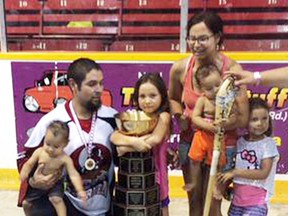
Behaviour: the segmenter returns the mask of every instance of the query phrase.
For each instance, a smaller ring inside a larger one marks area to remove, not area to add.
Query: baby
[[[83,187],[81,177],[75,168],[72,160],[69,156],[65,154],[64,149],[67,145],[69,140],[69,129],[68,124],[60,121],[54,121],[48,126],[44,140],[44,145],[36,150],[25,164],[24,164],[20,173],[20,178],[22,182],[26,181],[35,165],[45,164],[42,173],[46,175],[57,173],[61,173],[64,169],[68,172],[69,177],[77,192],[78,197],[82,200],[84,205],[86,204],[86,200],[87,198],[86,193]],[[47,190],[43,190],[35,188],[29,187],[27,194],[23,203],[24,210],[26,215],[29,215],[32,206],[31,202],[40,198],[47,195],[50,201],[54,207],[56,211],[58,216],[66,216],[66,207],[63,199],[64,189],[63,180],[64,179],[60,178],[53,187]]]

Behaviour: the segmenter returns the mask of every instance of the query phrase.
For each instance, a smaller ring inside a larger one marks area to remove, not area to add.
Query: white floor
[[[0,191],[0,216],[23,216],[24,214],[21,208],[17,207],[17,203],[18,193],[17,191]],[[188,207],[187,200],[185,199],[172,199],[169,208],[170,212],[170,216],[188,216]],[[269,216],[288,216],[288,205],[278,204],[271,204],[269,211]],[[223,216],[224,216],[228,215],[226,213],[229,206],[229,203],[224,201],[222,206],[222,210]]]

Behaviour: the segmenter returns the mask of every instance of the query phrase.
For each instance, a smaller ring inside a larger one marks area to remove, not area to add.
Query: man
[[[62,105],[58,106],[53,110],[41,118],[34,129],[29,139],[25,144],[26,151],[19,154],[18,161],[19,170],[35,149],[42,145],[44,135],[50,122],[57,120],[67,122],[70,129],[69,142],[65,151],[73,160],[75,166],[82,178],[85,190],[87,194],[87,206],[83,206],[68,178],[64,199],[67,207],[67,215],[80,216],[88,215],[91,216],[105,216],[110,214],[110,204],[114,180],[114,168],[112,147],[109,138],[116,126],[114,118],[116,111],[112,108],[102,105],[101,101],[101,97],[103,90],[103,73],[101,67],[92,60],[84,58],[80,58],[71,63],[69,67],[67,76],[69,84],[73,93],[73,99]],[[25,189],[25,184],[21,185],[19,199],[19,206],[29,187],[44,189],[50,188],[60,177],[57,173],[45,176],[41,172],[45,164],[38,166],[35,172],[31,174]],[[32,208],[32,216],[35,215],[47,216],[56,215],[48,200],[43,198],[34,202],[31,206],[23,206],[23,208]]]

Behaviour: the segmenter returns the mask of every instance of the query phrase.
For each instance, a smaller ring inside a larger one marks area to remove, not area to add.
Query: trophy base
[[[115,195],[115,202],[119,204],[123,204],[128,206],[147,206],[161,202],[160,201],[159,189],[158,185],[149,189],[143,190],[127,190],[127,189],[116,186]]]
[[[153,154],[151,149],[150,151],[144,152],[130,152],[126,153],[121,157],[132,158],[148,158],[152,156]]]
[[[118,185],[123,188],[130,189],[140,189],[144,190],[148,188],[150,188],[156,185],[155,174],[156,173],[152,172],[145,174],[133,174],[121,172],[118,172]]]
[[[161,208],[160,203],[144,207],[140,206],[124,206],[126,205],[116,204],[114,202],[113,209],[113,215],[116,216],[116,215],[119,216],[160,216],[161,214]]]
[[[134,173],[142,173],[140,174],[154,172],[155,170],[154,161],[151,155],[150,157],[142,158],[134,158],[124,157],[120,157],[119,170],[121,172],[126,172],[131,174]]]

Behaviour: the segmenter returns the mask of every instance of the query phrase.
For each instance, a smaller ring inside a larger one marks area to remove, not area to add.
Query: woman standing
[[[203,208],[205,197],[205,192],[202,197],[202,191],[206,191],[206,186],[209,174],[209,169],[202,169],[205,173],[205,179],[197,179],[200,177],[193,175],[193,162],[187,157],[193,136],[193,126],[191,122],[191,117],[196,101],[201,94],[200,89],[195,80],[194,75],[198,67],[208,64],[214,64],[222,73],[228,70],[235,71],[242,71],[241,66],[235,61],[226,56],[219,51],[223,41],[223,21],[217,14],[206,11],[195,15],[189,20],[187,28],[187,43],[193,55],[175,62],[170,70],[169,93],[170,99],[174,101],[171,105],[172,111],[179,121],[179,124],[182,130],[180,137],[179,154],[182,167],[184,182],[193,186],[191,190],[187,192],[189,203],[189,214],[195,216],[202,215]],[[240,86],[240,93],[236,99],[239,106],[239,116],[241,116],[238,121],[237,127],[245,127],[249,117],[245,115],[248,111],[248,101],[246,91],[246,87]],[[214,215],[221,215],[220,208],[221,201],[216,202],[212,202],[214,211],[211,213]]]

